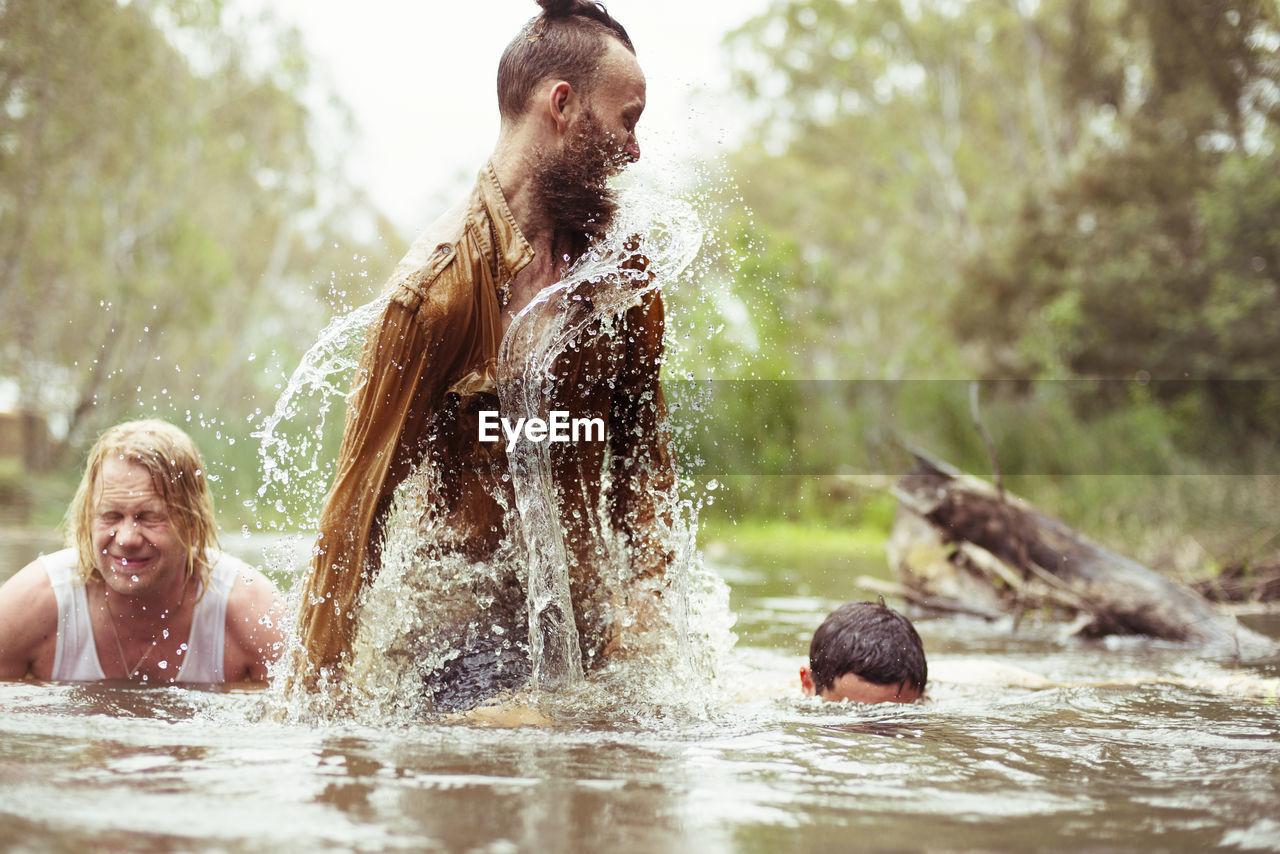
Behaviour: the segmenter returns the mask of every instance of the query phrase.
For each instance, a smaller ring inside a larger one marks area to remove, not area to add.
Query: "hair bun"
[[[544,14],[548,17],[559,17],[572,14],[577,11],[585,4],[580,0],[537,0],[538,4],[543,10]]]

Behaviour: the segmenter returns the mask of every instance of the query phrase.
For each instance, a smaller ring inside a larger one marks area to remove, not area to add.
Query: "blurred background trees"
[[[751,217],[730,224],[751,248],[735,283],[763,324],[777,377],[866,381],[836,428],[812,443],[808,461],[791,472],[886,473],[885,429],[970,468],[988,472],[988,458],[968,413],[967,379],[982,379],[982,411],[1006,472],[1048,476],[1015,483],[1080,522],[1114,531],[1117,499],[1131,506],[1135,530],[1205,518],[1256,526],[1266,501],[1244,509],[1220,489],[1145,475],[1277,474],[1280,356],[1280,157],[1276,150],[1280,100],[1280,7],[1268,0],[780,0],[728,38],[742,107],[757,116],[757,132],[731,159]],[[799,477],[772,512],[848,516],[848,478],[828,477],[825,488]],[[787,400],[774,406],[795,424],[813,396],[795,383]],[[730,495],[720,503],[748,515],[761,488],[753,483],[736,505]],[[793,448],[798,435],[764,433]]]
[[[341,140],[320,153],[302,97],[310,78],[296,35],[277,28],[249,35],[229,24],[219,0],[151,0],[123,4],[106,0],[9,0],[0,4],[0,378],[16,414],[6,440],[23,465],[8,478],[36,485],[42,473],[78,467],[84,448],[105,426],[125,418],[155,415],[183,424],[206,450],[222,492],[231,495],[257,481],[257,462],[247,435],[257,412],[271,407],[288,372],[336,305],[366,298],[387,259],[370,248],[388,228],[358,191],[333,180]]]
[[[670,369],[688,426],[682,458],[692,472],[720,481],[711,515],[740,520],[789,518],[812,525],[887,525],[893,503],[883,488],[905,463],[904,439],[981,474],[990,463],[970,414],[969,381],[980,380],[980,408],[1011,486],[1086,528],[1130,540],[1196,538],[1201,562],[1272,546],[1280,407],[1280,151],[1280,13],[1274,0],[778,0],[725,41],[738,105],[753,125],[729,158],[733,186],[717,243],[727,284],[717,298],[673,302],[673,322],[699,338]],[[86,443],[109,422],[153,414],[183,422],[217,462],[224,512],[260,480],[252,433],[305,349],[335,310],[366,301],[399,255],[404,240],[342,176],[342,123],[316,121],[316,82],[296,33],[268,24],[245,29],[218,0],[0,0],[0,393],[17,415],[1,427],[0,506],[38,487],[41,472],[73,476]],[[677,390],[686,377],[713,383]]]

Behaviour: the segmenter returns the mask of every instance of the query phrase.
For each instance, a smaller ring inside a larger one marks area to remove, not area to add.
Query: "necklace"
[[[129,668],[120,636],[117,629],[115,617],[110,605],[108,592],[104,590],[104,602],[106,606],[109,618],[108,622],[114,637],[121,662],[127,672],[126,679],[133,679],[140,668],[157,646],[162,633],[167,632],[167,629],[161,629],[161,633],[154,634],[150,645],[134,665]],[[182,592],[174,613],[179,612],[184,602],[187,585],[184,580]],[[161,615],[161,619],[165,619],[170,615],[167,610]]]

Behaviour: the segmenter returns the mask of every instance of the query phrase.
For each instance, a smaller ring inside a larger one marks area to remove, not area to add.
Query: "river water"
[[[496,727],[445,719],[404,724],[273,723],[268,695],[102,685],[0,683],[0,848],[6,851],[523,851],[710,852],[891,850],[974,851],[1280,850],[1280,715],[1274,695],[1277,661],[1238,663],[1201,660],[1193,651],[1147,641],[1084,643],[1062,637],[1058,627],[1025,622],[1013,635],[1009,625],[954,618],[918,620],[932,671],[928,702],[911,706],[841,707],[801,699],[795,681],[811,631],[832,606],[855,596],[848,579],[882,569],[877,559],[773,562],[737,554],[714,547],[711,565],[730,585],[738,639],[716,679],[680,697],[644,705],[586,693],[571,705],[549,706],[542,726]],[[965,670],[965,660],[1014,664],[1060,683],[1040,690],[1001,685]],[[8,542],[0,552],[7,572],[51,542]],[[275,548],[263,541],[234,539],[226,545],[252,561]],[[1252,627],[1280,637],[1280,620],[1255,617]]]
[[[1204,659],[1193,650],[1137,639],[1088,644],[1064,636],[1060,626],[951,618],[918,620],[932,675],[925,702],[908,706],[841,706],[800,698],[797,675],[812,631],[836,604],[859,596],[853,578],[886,574],[882,555],[835,559],[793,554],[784,563],[715,542],[696,558],[692,525],[678,545],[682,610],[672,622],[673,667],[644,666],[662,658],[627,659],[476,716],[421,716],[398,687],[419,679],[412,667],[389,665],[402,618],[414,637],[422,626],[384,565],[385,595],[365,601],[372,638],[357,650],[369,698],[358,714],[308,714],[277,692],[219,692],[112,684],[0,683],[0,851],[164,851],[656,852],[1146,850],[1280,850],[1280,737],[1276,659],[1241,662]],[[334,429],[365,325],[376,315],[376,301],[326,328],[261,431],[264,482],[255,505],[310,531],[332,472]],[[228,537],[225,548],[266,569],[283,588],[294,590],[310,544],[303,537]],[[663,246],[671,247],[667,287],[678,277],[687,228],[677,216],[669,229],[637,226],[661,275]],[[0,541],[0,580],[57,542]],[[1280,620],[1256,619],[1252,628],[1280,638]],[[444,598],[434,580],[412,594],[423,601]],[[1027,671],[1041,678],[1039,688],[1017,684]],[[409,562],[405,578],[420,581],[423,566]],[[442,562],[434,571],[458,575],[465,568]],[[730,646],[724,622],[732,615],[737,642]]]

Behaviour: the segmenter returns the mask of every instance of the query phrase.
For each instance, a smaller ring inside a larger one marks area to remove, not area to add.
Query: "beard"
[[[535,167],[535,185],[542,214],[557,233],[584,245],[604,235],[613,223],[618,207],[617,194],[608,184],[609,179],[620,171],[628,159],[603,128],[594,114],[588,109],[578,121],[578,127],[558,152],[542,152]]]

